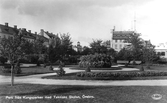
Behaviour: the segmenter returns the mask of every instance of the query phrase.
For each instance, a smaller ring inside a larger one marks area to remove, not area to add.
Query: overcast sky
[[[167,5],[167,0],[0,0],[0,24],[5,24],[3,23],[8,22],[10,26],[16,25],[20,28],[25,28],[28,30],[32,30],[32,32],[40,32],[40,28],[55,34],[60,33],[70,33],[72,38],[74,46],[79,40],[81,43],[81,45],[88,45],[94,39],[110,40],[111,36],[111,28],[112,30],[114,25],[118,31],[123,30],[134,30],[134,20],[136,17],[136,28],[137,32],[141,33],[143,39],[150,39],[153,44],[155,45],[163,42],[167,42],[166,36],[167,34],[167,14],[166,12],[167,8],[166,3]]]

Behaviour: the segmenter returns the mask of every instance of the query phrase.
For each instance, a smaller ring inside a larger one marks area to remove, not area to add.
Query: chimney
[[[37,35],[37,32],[35,32],[35,35]]]
[[[17,25],[14,25],[14,29],[17,29]]]
[[[4,25],[8,27],[8,23],[4,23],[6,24]]]
[[[31,30],[28,30],[29,33],[31,33]]]
[[[113,31],[115,31],[115,27],[114,25]]]
[[[41,35],[44,36],[44,31],[45,30],[41,29]]]

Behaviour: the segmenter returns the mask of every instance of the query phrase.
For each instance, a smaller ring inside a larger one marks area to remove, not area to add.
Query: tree
[[[85,46],[83,48],[83,52],[82,50],[81,55],[87,55],[91,54],[91,49],[89,47]]]
[[[2,56],[0,56],[0,61],[2,64],[6,64],[4,63],[7,62],[7,58],[5,58]]]
[[[61,52],[60,53],[62,59],[64,60],[68,58],[70,54],[71,55],[73,53],[72,48],[72,43],[71,38],[69,33],[65,34],[64,32],[64,34],[60,34],[60,38],[61,42],[60,49]]]
[[[29,58],[33,59],[33,61],[37,63],[38,67],[40,65],[39,60],[40,58],[44,57],[44,53],[45,55],[47,48],[46,50],[46,45],[44,45],[45,42],[40,36],[38,37],[32,42],[33,46],[32,49],[33,53],[28,55],[31,57]]]
[[[112,48],[111,48],[107,50],[107,54],[112,56],[115,57],[116,57],[116,51]]]
[[[135,33],[133,35],[129,37],[127,41],[130,43],[131,43],[131,45],[129,49],[132,53],[133,58],[133,62],[134,61],[138,59],[141,58],[142,54],[143,42],[141,38],[140,37],[141,34]]]
[[[23,40],[21,33],[22,35],[22,31],[20,30],[18,34],[13,34],[13,37],[3,38],[0,40],[0,51],[1,55],[2,55],[10,61],[11,69],[11,86],[15,85],[14,84],[14,77],[13,72],[15,68],[15,67],[14,63],[17,62],[19,62],[19,60],[23,55],[22,49],[21,49],[24,43],[23,41],[24,39]]]
[[[143,53],[142,58],[143,62],[147,63],[146,64],[146,68],[149,69],[150,69],[150,64],[154,62],[153,61],[157,59],[158,58],[160,57],[156,54],[156,53],[153,47],[149,48],[145,46],[144,48],[143,46]]]
[[[93,55],[95,53],[107,53],[107,47],[106,47],[103,45],[102,44],[103,41],[101,40],[95,40],[97,41],[93,40],[92,44],[91,42],[90,45]]]
[[[118,52],[118,53],[116,58],[120,60],[127,60],[129,62],[125,65],[128,66],[128,64],[129,64],[132,59],[133,61],[133,56],[131,51],[125,48],[124,48],[122,49]]]

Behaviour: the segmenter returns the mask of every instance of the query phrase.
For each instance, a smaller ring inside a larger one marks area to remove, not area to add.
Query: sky
[[[3,23],[8,22],[10,27],[16,25],[20,28],[25,28],[34,32],[40,32],[40,28],[55,34],[60,33],[69,33],[73,42],[73,45],[76,45],[79,40],[82,46],[87,46],[94,40],[100,39],[104,41],[111,39],[111,31],[115,25],[115,30],[120,31],[136,30],[139,33],[141,33],[141,37],[146,40],[151,40],[152,44],[157,45],[161,43],[167,42],[166,36],[167,32],[166,28],[167,26],[167,13],[164,11],[167,10],[167,0],[0,0],[0,24],[5,24]],[[136,21],[134,24],[134,19]]]

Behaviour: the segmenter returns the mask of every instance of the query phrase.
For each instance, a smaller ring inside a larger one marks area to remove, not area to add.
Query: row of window
[[[119,45],[115,44],[115,49],[119,49],[118,48],[122,49],[123,48],[122,44]]]
[[[4,35],[2,38],[4,37],[5,39],[6,37],[6,35]],[[0,37],[1,39],[1,35]]]
[[[161,56],[165,56],[165,52],[157,52],[157,54]]]
[[[114,43],[121,42],[123,43],[127,41],[124,40],[112,40],[116,42]]]

